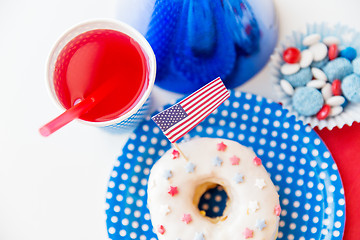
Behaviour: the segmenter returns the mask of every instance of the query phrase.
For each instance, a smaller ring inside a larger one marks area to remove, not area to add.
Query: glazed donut
[[[279,196],[267,172],[261,163],[261,159],[257,157],[252,150],[234,141],[216,138],[198,138],[179,144],[179,147],[185,155],[186,159],[176,149],[170,149],[155,163],[151,171],[148,184],[148,206],[153,226],[159,240],[196,240],[245,239],[274,240],[277,236],[280,211]],[[208,217],[197,208],[202,194],[217,185],[222,186],[228,196],[225,209],[221,217],[213,218]]]

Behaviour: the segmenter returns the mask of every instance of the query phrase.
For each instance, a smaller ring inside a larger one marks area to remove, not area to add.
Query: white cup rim
[[[143,35],[126,23],[110,19],[92,19],[78,24],[72,27],[64,33],[61,36],[54,45],[49,55],[47,63],[46,75],[47,87],[51,96],[55,103],[62,111],[66,110],[57,97],[53,83],[54,64],[60,51],[68,42],[81,33],[96,29],[108,29],[120,31],[134,39],[141,47],[148,60],[149,75],[148,78],[148,86],[134,107],[119,117],[108,121],[96,122],[88,121],[80,119],[76,119],[80,122],[92,126],[103,127],[119,123],[127,119],[136,113],[145,103],[149,97],[154,85],[156,73],[156,57],[150,45]]]

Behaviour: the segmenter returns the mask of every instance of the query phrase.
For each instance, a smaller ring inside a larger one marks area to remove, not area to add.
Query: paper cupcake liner
[[[271,71],[272,76],[271,80],[273,84],[275,92],[278,98],[277,100],[282,103],[283,107],[289,111],[287,115],[294,115],[297,120],[302,120],[305,124],[309,124],[312,128],[317,127],[321,130],[326,127],[330,130],[336,127],[341,128],[345,125],[351,126],[353,122],[360,122],[360,103],[349,102],[342,113],[336,116],[327,118],[323,120],[319,120],[314,116],[308,117],[300,115],[292,106],[292,96],[287,95],[282,89],[280,85],[280,80],[282,79],[282,75],[280,69],[284,62],[282,55],[285,49],[292,46],[297,48],[301,51],[307,48],[301,44],[304,37],[310,34],[317,33],[321,35],[321,41],[324,37],[331,36],[335,36],[339,38],[341,42],[339,46],[340,50],[346,47],[350,46],[356,49],[359,57],[360,55],[360,33],[353,29],[343,25],[338,24],[331,26],[326,23],[321,23],[319,24],[307,24],[305,32],[294,32],[285,38],[274,51],[273,55],[271,57]]]

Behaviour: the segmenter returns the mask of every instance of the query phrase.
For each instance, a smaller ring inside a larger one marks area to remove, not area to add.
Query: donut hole
[[[207,218],[214,223],[225,220],[227,216],[223,216],[229,199],[227,193],[222,186],[216,183],[211,183],[207,182],[200,185],[197,188],[194,200],[194,204],[199,210],[201,215]]]

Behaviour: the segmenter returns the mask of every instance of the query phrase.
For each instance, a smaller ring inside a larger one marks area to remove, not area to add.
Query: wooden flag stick
[[[179,153],[183,156],[186,161],[188,161],[188,159],[187,158],[181,150],[176,143],[172,143],[173,145],[177,150],[178,152],[179,150]]]

